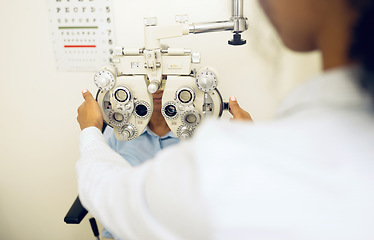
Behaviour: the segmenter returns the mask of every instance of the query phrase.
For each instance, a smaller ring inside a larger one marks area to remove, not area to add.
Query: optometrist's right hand
[[[79,122],[81,130],[85,129],[85,128],[93,126],[96,127],[101,131],[101,130],[103,126],[103,118],[101,110],[97,102],[93,97],[91,93],[86,89],[82,89],[82,95],[85,100],[79,107],[77,111],[78,111],[77,121]]]
[[[253,121],[249,113],[240,107],[235,97],[233,95],[229,100],[229,105],[230,109],[229,111],[233,116],[232,120],[233,119],[236,120],[249,121]]]

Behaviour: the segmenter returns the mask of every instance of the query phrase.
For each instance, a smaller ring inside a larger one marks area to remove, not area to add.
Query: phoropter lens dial
[[[116,101],[123,104],[127,103],[131,98],[131,93],[129,89],[126,87],[122,86],[117,88],[113,91],[113,96]]]
[[[165,114],[170,117],[174,117],[177,113],[176,107],[173,105],[167,105],[165,108]]]
[[[196,110],[191,110],[184,112],[181,117],[183,124],[189,127],[195,127],[200,123],[201,119],[200,113]]]
[[[136,117],[142,119],[146,119],[150,116],[151,112],[152,111],[150,106],[147,102],[140,100],[141,101],[137,101],[134,105],[134,109],[135,109],[134,113]]]
[[[110,125],[119,127],[125,125],[127,121],[127,117],[123,114],[119,112],[116,112],[112,110],[109,113],[108,117],[109,119],[109,123]]]
[[[161,109],[162,115],[167,119],[176,119],[178,117],[178,113],[177,108],[174,102],[168,102],[164,104]]]
[[[183,104],[188,104],[192,103],[195,99],[195,93],[192,88],[186,87],[182,87],[184,88],[180,88],[176,93],[176,97],[179,102]]]

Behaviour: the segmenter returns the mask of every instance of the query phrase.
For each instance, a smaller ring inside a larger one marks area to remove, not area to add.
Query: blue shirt
[[[118,153],[124,158],[133,166],[137,166],[141,164],[147,160],[153,158],[159,150],[177,143],[180,141],[170,130],[165,136],[160,137],[156,134],[147,126],[143,133],[137,138],[131,141],[121,141],[117,140],[114,134],[113,128],[108,126],[104,132],[104,136],[107,140],[108,144],[114,151]]]

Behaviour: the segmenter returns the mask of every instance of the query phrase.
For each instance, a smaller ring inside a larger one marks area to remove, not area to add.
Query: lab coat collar
[[[327,71],[317,76],[312,78],[294,90],[283,102],[280,106],[277,112],[277,116],[289,115],[303,110],[316,107],[319,108],[363,108],[367,109],[371,104],[370,97],[361,87],[359,81],[359,75],[360,69],[357,65],[352,67],[338,68]]]

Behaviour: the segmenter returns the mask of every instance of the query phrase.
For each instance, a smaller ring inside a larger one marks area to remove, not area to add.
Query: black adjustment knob
[[[242,39],[241,40],[241,35],[239,33],[235,33],[232,40],[230,40],[227,42],[231,45],[237,46],[246,44],[246,40]]]

